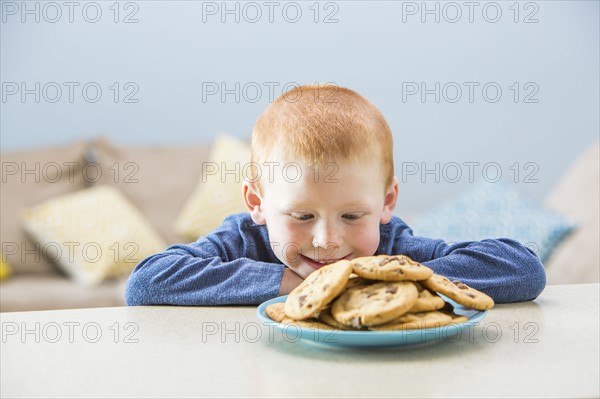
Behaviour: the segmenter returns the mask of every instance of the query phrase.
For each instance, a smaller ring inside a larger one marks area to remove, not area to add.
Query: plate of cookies
[[[287,342],[303,342],[320,345],[339,347],[374,347],[411,346],[438,342],[456,336],[466,329],[480,322],[494,305],[494,301],[487,295],[458,281],[452,281],[404,255],[378,255],[348,260],[342,260],[325,266],[312,273],[288,295],[271,299],[258,306],[257,315],[260,320],[279,330]]]

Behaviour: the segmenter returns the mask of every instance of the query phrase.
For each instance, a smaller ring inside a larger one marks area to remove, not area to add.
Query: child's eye
[[[363,216],[360,214],[344,214],[342,217],[346,218],[348,220],[357,220],[361,218]]]
[[[309,220],[313,218],[313,215],[309,214],[296,214],[292,213],[290,216],[295,219],[297,220],[304,221]]]

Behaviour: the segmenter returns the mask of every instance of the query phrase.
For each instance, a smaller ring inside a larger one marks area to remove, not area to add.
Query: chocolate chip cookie
[[[438,310],[444,307],[445,301],[435,293],[415,282],[416,287],[419,291],[419,296],[415,304],[409,311],[410,313],[414,313],[430,311]]]
[[[364,286],[358,286],[349,289],[333,303],[331,312],[335,320],[344,325],[358,329],[364,326],[372,326],[382,324],[394,319],[407,312],[416,302],[418,298],[418,291],[416,287],[412,282],[404,281],[398,282],[382,282]]]
[[[409,280],[414,281],[427,279],[433,275],[433,271],[429,268],[415,261],[404,255],[388,256],[390,255],[380,255],[352,259],[353,272],[364,278],[376,280],[391,281],[404,281]]]
[[[321,310],[341,292],[346,284],[352,271],[352,266],[350,261],[342,260],[323,267],[313,272],[297,287],[291,292],[285,302],[284,309],[286,315],[290,318],[296,320],[303,320],[314,316]]]
[[[432,311],[430,312],[408,313],[403,315],[398,318],[383,325],[369,327],[370,330],[377,331],[400,330],[421,329],[441,327],[452,322],[452,317],[444,313],[437,311]]]
[[[448,278],[437,274],[435,274],[428,279],[420,282],[427,288],[442,294],[462,305],[477,310],[486,310],[491,308],[495,305],[493,299],[487,295],[458,281],[451,282]]]

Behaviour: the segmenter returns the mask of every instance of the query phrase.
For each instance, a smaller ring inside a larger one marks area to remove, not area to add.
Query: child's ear
[[[262,199],[258,189],[256,183],[244,179],[243,186],[243,194],[244,200],[250,212],[252,220],[257,224],[262,225],[266,223],[261,207],[262,203]]]
[[[385,196],[384,201],[384,205],[383,210],[380,221],[381,224],[386,224],[390,222],[397,202],[399,186],[397,177],[394,176],[391,184]]]

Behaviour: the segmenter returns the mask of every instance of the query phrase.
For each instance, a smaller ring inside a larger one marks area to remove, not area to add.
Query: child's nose
[[[342,239],[340,231],[338,227],[333,223],[322,223],[317,226],[313,236],[313,243],[312,243],[315,248],[321,247],[325,249],[338,248],[342,245]]]

